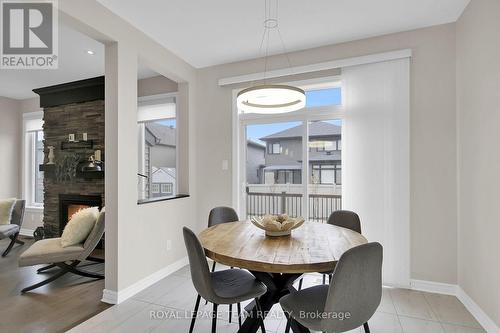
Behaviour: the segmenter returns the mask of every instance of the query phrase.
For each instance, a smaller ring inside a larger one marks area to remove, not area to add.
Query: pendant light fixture
[[[265,12],[264,31],[261,42],[259,53],[260,53],[266,39],[266,46],[264,76],[264,84],[256,85],[241,90],[237,95],[237,105],[238,109],[245,113],[275,114],[296,111],[304,107],[306,102],[305,92],[300,88],[293,86],[281,84],[266,84],[267,65],[268,59],[269,42],[271,31],[276,31],[282,44],[282,48],[287,60],[289,67],[291,67],[289,58],[279,29],[278,20],[278,0],[264,0],[265,2]],[[274,2],[276,6],[272,6]]]

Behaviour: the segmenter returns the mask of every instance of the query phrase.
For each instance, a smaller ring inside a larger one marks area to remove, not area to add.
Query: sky
[[[328,89],[310,91],[306,91],[306,107],[313,107],[329,105],[337,105],[341,104],[341,88],[332,88]],[[301,122],[289,122],[283,123],[264,124],[254,125],[247,125],[247,138],[262,144],[266,144],[264,142],[259,140],[259,139],[268,135],[301,125]],[[341,120],[325,121],[335,125],[341,126],[342,124]]]
[[[176,127],[176,119],[168,119],[164,120],[156,121],[156,123],[166,126],[170,126],[174,128]]]

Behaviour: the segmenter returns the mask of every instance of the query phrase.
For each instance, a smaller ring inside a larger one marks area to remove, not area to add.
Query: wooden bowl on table
[[[266,236],[270,236],[274,237],[281,236],[286,236],[291,235],[291,231],[301,226],[304,223],[305,219],[300,217],[296,218],[291,218],[285,214],[281,214],[279,215],[265,215],[262,217],[252,217],[250,220],[255,226],[265,231]]]

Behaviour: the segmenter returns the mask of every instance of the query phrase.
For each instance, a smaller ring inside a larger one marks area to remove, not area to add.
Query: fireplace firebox
[[[64,228],[73,214],[79,210],[85,208],[98,206],[100,210],[102,207],[102,199],[100,195],[91,195],[69,194],[59,194],[59,235],[62,235]]]

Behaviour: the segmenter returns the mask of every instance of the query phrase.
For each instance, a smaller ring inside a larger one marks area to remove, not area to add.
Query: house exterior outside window
[[[302,142],[303,124],[260,138],[259,140],[265,142],[267,147],[264,157],[264,165],[260,167],[263,172],[254,172],[260,176],[254,184],[268,184],[271,180],[275,184],[300,184],[302,180],[302,173],[301,169],[302,159]],[[341,127],[328,122],[318,121],[310,124],[309,133],[309,176],[311,183],[324,184],[341,184]]]

